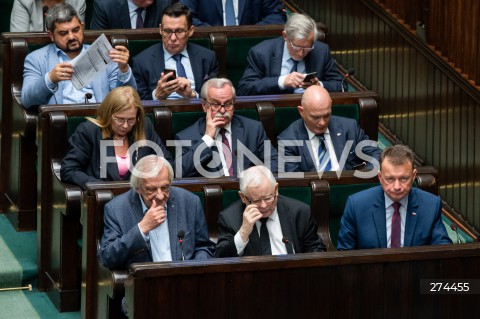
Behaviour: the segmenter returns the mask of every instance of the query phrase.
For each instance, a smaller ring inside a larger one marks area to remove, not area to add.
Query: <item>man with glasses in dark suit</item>
[[[197,44],[189,43],[189,38],[193,35],[194,29],[190,12],[187,6],[180,3],[176,3],[164,9],[160,26],[160,33],[162,37],[162,43],[156,44],[146,49],[134,57],[132,61],[133,73],[137,82],[137,89],[142,100],[156,100],[170,98],[193,98],[198,97],[197,92],[208,78],[218,75],[218,63],[214,52]]]
[[[304,203],[278,194],[278,185],[270,170],[263,166],[254,166],[244,171],[240,179],[240,200],[232,204],[220,213],[218,221],[218,239],[216,251],[216,257],[229,257],[291,254],[309,252],[319,252],[327,250],[317,233],[317,226],[310,212],[310,207]]]

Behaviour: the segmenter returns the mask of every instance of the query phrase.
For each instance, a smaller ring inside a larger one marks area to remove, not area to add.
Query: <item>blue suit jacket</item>
[[[222,171],[220,158],[213,154],[218,154],[218,150],[215,144],[212,148],[208,148],[201,138],[205,135],[206,120],[204,116],[191,126],[176,134],[175,140],[186,140],[191,141],[191,147],[184,147],[182,155],[182,177],[187,177],[200,176],[194,165],[194,154],[198,147],[204,148],[200,155],[199,161],[203,168],[210,172]],[[261,123],[261,122],[237,115],[234,115],[231,122],[232,136],[232,152],[234,171],[236,177],[238,173],[237,167],[238,155],[238,140],[251,152],[262,161],[264,162],[264,141],[270,142]],[[276,173],[278,160],[277,150],[271,145],[271,171]],[[243,155],[244,163],[242,170],[244,170],[251,166],[256,165],[248,158]],[[177,158],[181,155],[177,154]]]
[[[105,140],[112,141],[113,138],[103,139],[100,127],[90,121],[86,121],[79,125],[74,133],[69,140],[69,149],[63,160],[60,173],[62,181],[76,185],[84,188],[87,182],[104,181],[117,181],[121,180],[116,162],[108,162],[106,169],[107,176],[103,178],[100,177],[101,158],[100,143]],[[163,144],[161,140],[155,131],[149,119],[144,118],[146,139],[155,143],[162,149],[165,158],[173,165],[172,157],[170,153]],[[156,153],[152,148],[147,146],[136,149],[130,156],[131,164],[135,165],[138,160],[145,156]],[[114,146],[106,147],[106,155],[112,160],[115,156]],[[128,134],[129,145],[135,144],[133,134]],[[131,174],[128,171],[122,180],[129,180]]]
[[[93,10],[90,27],[92,29],[132,29],[128,4],[128,0],[94,0],[93,5]],[[161,22],[162,12],[165,8],[171,4],[171,0],[156,0],[146,9],[146,13],[144,23],[144,28],[158,28]]]
[[[291,198],[279,195],[277,203],[277,210],[283,236],[289,239],[295,249],[295,253],[320,252],[326,250],[325,246],[317,233],[317,226],[310,212],[310,207],[304,203]],[[234,240],[234,237],[242,225],[245,206],[241,201],[237,201],[220,213],[218,221],[219,233],[216,254],[217,257],[237,257],[238,255]],[[260,240],[255,225],[252,232],[249,236],[249,242],[246,247],[242,256],[255,256],[262,255]],[[289,254],[294,253],[290,245],[285,245]]]
[[[268,24],[284,24],[286,21],[286,16],[281,1],[277,0],[238,0],[238,21],[239,25]],[[222,0],[181,0],[181,2],[188,6],[192,14],[193,20],[193,24],[196,26],[222,26],[224,25]]]
[[[360,164],[366,160],[358,157],[355,153],[355,148],[357,144],[369,138],[359,126],[355,120],[336,116],[332,116],[328,128],[338,162],[339,162],[347,141],[352,140],[353,142],[343,170],[352,170],[354,166]],[[291,146],[285,147],[285,156],[300,156],[300,162],[289,162],[285,164],[285,172],[302,172],[317,171],[311,154],[309,151],[309,144],[306,143],[309,139],[307,131],[305,127],[303,119],[299,119],[295,121],[277,137],[279,146],[282,140],[298,140],[303,142],[303,146]],[[363,153],[374,158],[379,161],[381,150],[377,147],[366,146],[361,149]],[[367,166],[373,168],[373,165],[369,164]]]
[[[144,239],[138,226],[144,215],[139,194],[132,188],[127,192],[116,197],[104,206],[104,232],[101,242],[101,247],[97,254],[103,265],[110,269],[127,269],[130,264],[137,262],[153,262],[150,246]],[[205,259],[213,257],[215,247],[213,242],[209,239],[207,226],[202,206],[199,197],[184,189],[171,186],[169,198],[167,202],[167,218],[172,260],[182,260],[182,253],[177,236],[178,230],[184,230],[185,234],[182,245],[185,260],[196,259]]]
[[[163,45],[164,44],[160,43],[151,46],[134,57],[132,61],[132,69],[137,82],[138,89],[137,90],[142,100],[152,100],[152,93],[155,89],[162,73],[165,67]],[[212,77],[216,77],[218,73],[218,63],[214,52],[199,45],[191,43],[187,43],[187,50],[191,64],[195,82],[195,89],[198,93],[206,80]]]
[[[27,55],[24,66],[23,84],[21,93],[22,103],[27,109],[35,105],[52,104],[64,104],[63,99],[63,89],[65,85],[65,81],[59,81],[57,91],[53,95],[45,83],[45,75],[53,69],[60,61],[56,53],[56,49],[54,44],[50,44]],[[128,82],[124,83],[119,81],[117,77],[118,69],[117,63],[111,63],[98,75],[93,78],[91,82],[94,96],[97,102],[101,102],[110,91],[114,88],[125,85],[129,85],[136,88],[136,82],[133,73]],[[84,45],[87,49],[90,45]]]
[[[272,94],[291,93],[291,90],[281,90],[278,85],[278,78],[280,77],[284,44],[285,42],[283,36],[278,38],[266,40],[256,45],[250,49],[247,58],[247,66],[243,75],[238,85],[237,95],[251,95]],[[330,92],[341,91],[342,89],[341,83],[342,77],[336,67],[328,46],[324,43],[315,40],[314,48],[304,59],[305,63],[306,73],[317,72],[316,76],[323,84],[326,90]]]
[[[350,196],[347,201],[344,213],[341,220],[341,227],[339,233],[337,249],[342,250],[377,248],[387,248],[385,199],[383,190],[381,186],[377,186],[372,188],[359,192]],[[404,246],[414,246],[444,244],[452,244],[441,218],[441,203],[440,198],[431,194],[416,188],[412,188],[409,194],[404,236]]]

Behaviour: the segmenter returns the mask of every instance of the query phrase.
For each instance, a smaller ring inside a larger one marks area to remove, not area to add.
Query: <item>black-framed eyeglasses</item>
[[[212,109],[212,110],[216,111],[224,107],[226,111],[230,111],[233,110],[235,103],[233,102],[228,102],[221,104],[217,102],[210,102],[207,100],[205,100],[205,103],[209,105]]]
[[[144,190],[147,195],[151,195],[159,191],[164,194],[168,194],[170,190],[170,185],[163,185],[165,186],[155,187],[143,187]]]
[[[166,37],[170,37],[174,34],[179,39],[186,37],[187,33],[189,30],[190,29],[184,30],[186,29],[178,29],[174,30],[170,29],[161,29],[161,35]]]
[[[312,51],[314,49],[314,45],[311,46],[313,47],[303,47],[294,45],[289,39],[289,42],[291,46],[294,51],[300,51],[302,50],[306,52]]]
[[[253,204],[258,205],[262,203],[262,201],[266,203],[267,204],[269,204],[273,202],[277,196],[278,195],[272,195],[270,196],[255,200],[251,200],[247,197],[245,195],[245,199],[251,204]]]
[[[126,121],[129,126],[133,126],[136,123],[137,119],[135,118],[131,118],[127,119],[123,118],[117,118],[119,117],[112,116],[113,119],[115,123],[116,124],[120,126],[124,125]]]

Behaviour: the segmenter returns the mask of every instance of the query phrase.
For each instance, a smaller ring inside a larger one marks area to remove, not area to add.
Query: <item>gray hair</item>
[[[130,178],[130,185],[137,190],[140,186],[143,179],[156,177],[161,172],[162,168],[166,166],[168,170],[169,180],[170,184],[173,181],[174,173],[173,169],[170,163],[163,157],[155,155],[149,155],[140,159],[135,166]]]
[[[288,40],[302,40],[308,38],[313,31],[314,33],[314,40],[318,39],[318,32],[317,28],[316,23],[312,18],[305,14],[292,13],[289,17],[285,25],[284,31],[285,31]]]
[[[80,22],[80,19],[76,11],[73,6],[67,3],[58,3],[52,7],[48,10],[45,18],[46,20],[46,26],[47,30],[53,32],[55,28],[55,23],[61,23],[70,22],[75,16]]]
[[[204,84],[201,89],[200,95],[202,99],[206,100],[208,97],[208,91],[211,87],[218,88],[222,88],[227,85],[228,85],[232,88],[232,92],[234,96],[234,100],[236,97],[236,91],[232,83],[229,79],[223,78],[212,78],[207,81]]]
[[[276,181],[271,171],[265,166],[260,165],[258,166],[253,166],[242,172],[240,178],[240,191],[245,195],[247,187],[255,187],[259,185],[266,179],[270,180],[270,181],[275,188]]]

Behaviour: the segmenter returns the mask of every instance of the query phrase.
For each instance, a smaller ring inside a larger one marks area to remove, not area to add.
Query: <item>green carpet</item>
[[[7,292],[0,292],[0,319],[28,319],[41,318],[35,310],[22,291],[9,291]]]

